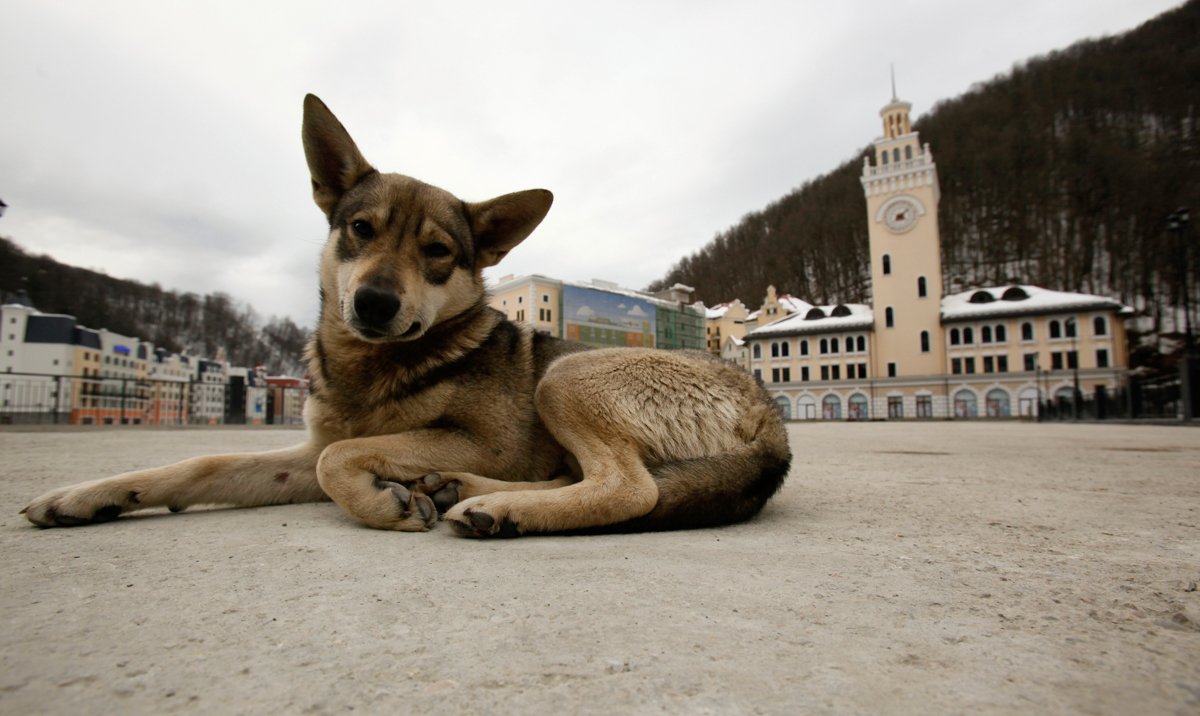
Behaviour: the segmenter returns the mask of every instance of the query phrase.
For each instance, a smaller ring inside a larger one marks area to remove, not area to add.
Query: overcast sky
[[[534,186],[553,190],[556,204],[539,230],[488,275],[536,273],[572,280],[602,278],[640,289],[743,216],[839,165],[880,133],[878,109],[890,99],[889,63],[895,63],[898,95],[913,104],[914,117],[1019,63],[1084,38],[1121,33],[1180,3],[1166,0],[929,0],[812,2],[807,0],[536,2],[87,2],[7,0],[0,23],[0,196],[9,206],[0,230],[27,250],[116,276],[198,293],[225,291],[265,316],[282,314],[311,327],[316,311],[316,260],[328,228],[311,197],[299,136],[303,94],[313,92],[331,106],[376,168],[415,176],[472,201]]]

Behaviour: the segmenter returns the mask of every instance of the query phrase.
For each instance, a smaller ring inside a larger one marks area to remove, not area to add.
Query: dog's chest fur
[[[411,343],[369,344],[353,338],[334,324],[323,324],[308,347],[314,403],[308,420],[335,440],[424,429],[463,432],[486,445],[495,460],[484,473],[499,479],[538,479],[551,476],[562,468],[563,452],[544,427],[533,404],[538,382],[555,358],[587,348],[533,332],[530,328],[510,322],[497,312],[483,307]]]

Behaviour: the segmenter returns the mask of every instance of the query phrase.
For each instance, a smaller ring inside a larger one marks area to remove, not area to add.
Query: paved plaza
[[[444,525],[427,534],[386,533],[358,527],[333,504],[146,514],[82,529],[38,530],[16,513],[37,494],[64,484],[211,452],[277,448],[303,439],[300,431],[272,429],[0,431],[0,610],[0,713],[107,714],[213,713],[632,714],[1195,714],[1200,705],[1200,430],[1187,427],[999,422],[793,423],[789,427],[796,460],[785,488],[755,521],[723,529],[658,534],[475,541],[455,537]]]

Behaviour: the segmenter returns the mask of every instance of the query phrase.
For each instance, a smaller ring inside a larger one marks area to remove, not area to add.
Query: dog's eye
[[[360,239],[370,239],[374,237],[374,232],[373,228],[369,222],[360,219],[352,222],[350,226],[353,233]]]
[[[425,255],[430,258],[441,258],[449,256],[451,254],[451,250],[446,245],[439,243],[433,243],[423,246],[422,250]]]

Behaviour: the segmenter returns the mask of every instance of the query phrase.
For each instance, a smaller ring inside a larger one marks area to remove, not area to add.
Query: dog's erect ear
[[[532,233],[544,218],[549,210],[553,201],[552,193],[543,189],[534,189],[508,194],[484,202],[465,204],[477,248],[477,267],[484,268],[495,265],[513,248]]]
[[[303,144],[312,180],[313,193],[315,202],[329,218],[340,197],[365,176],[375,171],[362,155],[344,127],[321,100],[312,94],[305,96],[302,134]]]

